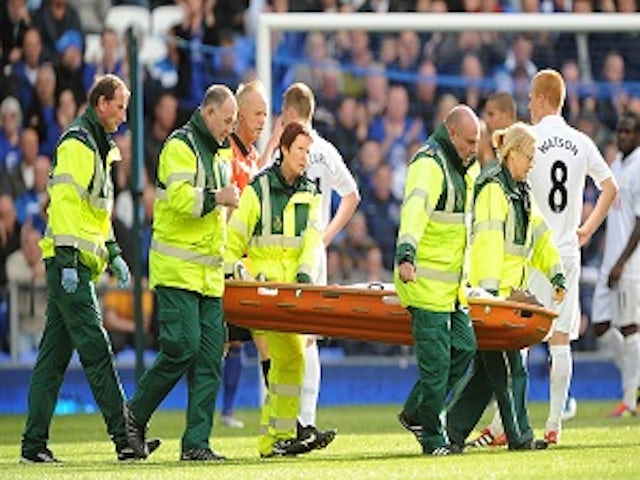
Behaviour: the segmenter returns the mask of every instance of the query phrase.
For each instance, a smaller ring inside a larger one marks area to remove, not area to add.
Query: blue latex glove
[[[79,282],[78,273],[76,268],[69,267],[62,269],[61,282],[62,287],[65,292],[71,294],[76,292]]]
[[[128,288],[130,284],[131,277],[129,268],[123,257],[119,255],[114,257],[111,263],[111,269],[115,275],[118,281],[118,286],[121,288]]]

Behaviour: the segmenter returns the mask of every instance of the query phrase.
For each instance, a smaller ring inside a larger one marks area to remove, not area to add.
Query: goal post
[[[556,32],[638,32],[640,28],[640,14],[598,13],[575,14],[571,13],[542,13],[538,14],[518,13],[390,13],[384,14],[370,13],[262,13],[258,23],[256,49],[256,64],[257,76],[263,83],[270,100],[272,89],[272,33],[283,31],[327,31],[364,30],[372,32],[398,32],[406,30],[437,32],[488,31],[495,32],[516,32],[520,31],[535,32],[545,31]],[[260,141],[260,147],[265,145],[271,130],[271,119],[267,117],[267,123]]]

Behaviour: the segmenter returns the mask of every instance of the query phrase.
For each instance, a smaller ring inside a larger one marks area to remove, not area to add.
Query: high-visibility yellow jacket
[[[507,298],[513,288],[525,288],[527,284],[529,266],[534,266],[546,275],[554,285],[564,286],[564,276],[560,256],[553,242],[551,233],[534,203],[525,182],[514,182],[506,166],[496,163],[483,171],[477,181],[473,214],[473,223],[469,267],[469,282],[472,287],[478,286]]]
[[[206,296],[221,297],[224,291],[224,275],[223,260],[226,230],[226,208],[215,205],[215,191],[229,185],[232,153],[227,140],[221,146],[210,134],[198,109],[186,124],[172,133],[161,151],[157,172],[152,241],[149,255],[150,271],[150,287],[162,286],[184,289],[200,293]]]
[[[95,281],[104,271],[107,264],[120,250],[115,241],[112,228],[111,218],[113,207],[113,187],[110,174],[112,163],[120,158],[120,153],[114,142],[101,125],[92,107],[88,107],[85,113],[76,119],[62,134],[54,154],[48,187],[50,202],[47,210],[48,222],[46,233],[40,243],[44,259],[54,257],[61,267],[76,267],[78,261],[89,268]]]
[[[467,237],[466,215],[469,208],[474,178],[468,173],[450,140],[445,128],[441,125],[429,139],[426,145],[415,154],[408,168],[396,250],[396,263],[410,262],[415,265],[417,281],[404,283],[398,278],[397,266],[394,275],[396,290],[403,306],[411,306],[433,311],[446,312],[454,311],[460,299],[461,284]]]
[[[269,281],[295,282],[298,274],[303,274],[307,280],[314,278],[318,266],[315,252],[321,243],[321,232],[319,227],[320,197],[316,185],[304,176],[299,177],[291,187],[287,184],[281,174],[279,164],[275,164],[261,173],[243,190],[238,207],[232,214],[229,224],[225,270],[230,274],[233,270],[233,266],[246,252],[248,270],[254,276],[261,272]]]

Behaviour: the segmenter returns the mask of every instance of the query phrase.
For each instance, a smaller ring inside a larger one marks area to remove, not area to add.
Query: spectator
[[[435,114],[436,104],[439,94],[438,87],[437,70],[435,64],[430,60],[426,60],[421,63],[418,72],[418,76],[411,96],[410,115],[421,118],[428,132],[433,130],[430,126]]]
[[[382,254],[376,242],[367,232],[366,218],[362,211],[358,210],[354,214],[346,227],[344,235],[337,245],[337,250],[340,254],[342,271],[345,279],[350,283],[374,282],[391,281],[391,275],[388,271],[383,274],[382,261]]]
[[[532,39],[528,34],[522,33],[518,33],[515,37],[507,53],[504,62],[498,67],[494,76],[494,80],[496,84],[496,90],[503,91],[513,94],[515,89],[515,73],[517,68],[525,72],[530,81],[539,69],[533,61],[534,44]]]
[[[324,65],[321,75],[321,86],[317,93],[318,105],[314,117],[316,127],[323,136],[329,135],[331,130],[336,128],[337,119],[335,116],[344,97],[343,92],[343,79],[341,67],[336,60],[328,60]]]
[[[350,169],[357,156],[361,146],[366,137],[366,119],[364,115],[363,107],[352,97],[344,97],[339,105],[335,128],[327,134],[327,138],[337,149],[342,155]]]
[[[343,65],[347,67],[344,77],[344,94],[350,96],[359,97],[365,92],[365,83],[362,78],[364,73],[373,66],[373,55],[370,49],[369,34],[363,30],[354,30],[340,36],[338,41],[342,43],[341,47],[341,51],[337,52],[337,57]]]
[[[179,75],[175,90],[179,101],[179,124],[189,117],[193,111],[200,103],[202,93],[205,89],[206,82],[204,76],[205,60],[202,47],[204,40],[205,29],[203,9],[203,0],[190,0],[182,4],[185,10],[185,17],[183,23],[177,27],[175,31],[178,42],[178,67]]]
[[[146,124],[144,139],[144,164],[147,177],[150,183],[154,183],[156,178],[157,165],[160,152],[164,142],[174,128],[176,123],[178,110],[178,101],[172,93],[166,92],[160,95],[156,100],[153,113],[152,120]]]
[[[369,124],[375,118],[383,114],[387,106],[389,94],[389,82],[385,70],[379,65],[372,66],[368,70],[364,82],[365,87],[363,99],[367,121]],[[348,94],[345,88],[345,94],[349,96],[354,96]]]
[[[98,76],[111,73],[123,78],[127,75],[124,61],[120,56],[120,49],[119,40],[116,30],[105,26],[100,33],[100,42],[102,55],[100,59],[95,59],[92,63],[94,70],[94,75]]]
[[[285,86],[297,82],[301,82],[305,83],[315,92],[320,91],[322,84],[322,77],[325,63],[330,61],[327,45],[327,41],[324,33],[318,31],[314,32],[309,32],[306,36],[304,44],[304,57],[295,63],[285,77]]]
[[[57,99],[56,112],[56,121],[61,133],[72,121],[76,118],[79,109],[74,95],[72,91],[66,88],[65,90],[61,91]]]
[[[8,256],[6,264],[8,281],[20,286],[16,305],[11,305],[18,311],[18,344],[14,347],[17,351],[20,359],[36,352],[44,327],[46,304],[46,289],[45,266],[38,243],[41,238],[41,233],[29,224],[22,226],[20,237],[20,248]]]
[[[33,177],[32,186],[15,199],[15,205],[18,223],[22,226],[29,224],[43,236],[46,228],[46,208],[48,203],[47,184],[51,163],[48,157],[44,156],[38,156],[33,167]]]
[[[474,53],[466,53],[462,59],[460,73],[460,80],[464,85],[461,89],[457,89],[456,96],[473,109],[477,111],[481,110],[488,95],[488,90],[485,86],[484,73],[484,68],[478,56]]]
[[[6,308],[7,296],[6,289],[8,281],[6,264],[8,256],[20,248],[20,227],[16,219],[16,214],[14,204],[12,198],[8,195],[0,195],[0,301]],[[0,350],[4,351],[8,350],[7,336],[8,330],[7,318],[0,317]]]
[[[425,141],[427,137],[425,128],[421,119],[408,116],[409,108],[409,99],[406,87],[396,84],[389,89],[389,100],[384,115],[375,118],[368,132],[368,138],[380,142],[383,156],[388,164],[394,169],[405,162],[408,145],[417,141],[421,143]]]
[[[17,95],[23,111],[27,111],[31,107],[36,95],[35,90],[35,86],[38,69],[42,62],[42,43],[40,33],[34,28],[29,28],[25,33],[22,48],[23,54],[21,60],[14,65],[11,71],[11,76],[13,88]]]
[[[18,101],[15,97],[6,97],[0,104],[0,174],[4,175],[4,172],[8,172],[15,168],[20,162],[19,141],[22,122],[22,113],[20,105]]]
[[[366,140],[362,145],[357,156],[351,164],[351,169],[358,185],[362,192],[363,197],[373,192],[373,177],[378,168],[383,164],[383,160],[381,148],[379,142],[372,140]]]
[[[4,69],[5,65],[14,64],[21,60],[23,52],[23,40],[27,30],[31,25],[31,19],[27,8],[27,4],[26,0],[7,0],[0,8],[0,70]]]
[[[54,149],[58,139],[58,131],[55,127],[56,121],[55,115],[56,99],[56,76],[55,71],[51,63],[44,63],[39,67],[36,79],[36,96],[31,108],[26,112],[25,125],[35,128],[38,133],[40,141],[40,154],[53,158]]]
[[[597,100],[595,110],[600,120],[610,131],[615,131],[618,117],[627,109],[628,97],[628,93],[624,85],[625,79],[625,66],[624,59],[621,54],[615,51],[611,51],[605,56],[602,74],[603,80]]]
[[[56,42],[57,61],[56,66],[56,74],[57,78],[56,89],[57,97],[64,90],[69,89],[73,92],[77,104],[81,105],[85,103],[87,99],[87,94],[93,83],[95,76],[96,70],[95,66],[88,64],[84,61],[83,52],[84,43],[83,34],[77,30],[67,30]]]
[[[25,192],[33,187],[34,177],[34,170],[39,148],[39,142],[37,133],[33,128],[27,127],[19,134],[19,139],[17,147],[18,159],[16,164],[13,168],[9,169],[2,180],[0,190],[0,194],[9,194],[14,200]]]
[[[112,0],[68,0],[69,4],[78,12],[83,31],[86,33],[99,33],[102,31],[108,11],[111,7]]]
[[[367,196],[363,195],[362,209],[365,215],[369,233],[380,247],[382,251],[383,265],[386,270],[392,271],[394,262],[395,246],[399,224],[400,202],[391,192],[392,178],[392,171],[390,165],[382,164],[376,171],[373,178],[373,190]]]
[[[41,5],[34,15],[34,26],[41,32],[45,59],[53,61],[56,57],[56,45],[58,41],[66,31],[71,30],[82,32],[82,27],[78,13],[75,8],[68,4],[68,0],[43,0]]]

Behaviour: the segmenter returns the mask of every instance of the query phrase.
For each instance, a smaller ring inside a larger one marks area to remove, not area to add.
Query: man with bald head
[[[445,399],[448,393],[456,387],[467,369],[476,351],[477,343],[470,319],[466,311],[461,308],[459,296],[467,234],[465,218],[471,203],[469,196],[474,180],[468,170],[476,158],[480,135],[480,123],[472,109],[463,104],[453,108],[423,147],[416,152],[408,167],[396,252],[395,286],[402,304],[412,315],[412,332],[420,375],[399,415],[400,423],[417,437],[424,455],[445,455],[462,452],[459,446],[450,444],[446,430]]]
[[[222,313],[222,297],[224,290],[223,256],[225,251],[227,208],[238,207],[238,188],[231,184],[231,150],[228,139],[236,123],[237,104],[233,94],[225,85],[212,85],[206,91],[200,106],[186,123],[171,134],[163,146],[157,168],[152,240],[149,254],[150,288],[155,290],[158,308],[160,350],[153,364],[140,380],[137,390],[125,409],[126,436],[137,458],[144,458],[150,453],[145,438],[146,427],[153,413],[182,377],[186,376],[188,399],[185,430],[181,440],[180,461],[220,461],[226,458],[210,448],[210,441],[215,403],[220,383],[223,346],[226,334]]]

